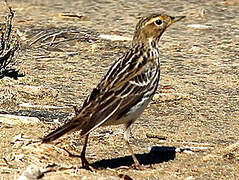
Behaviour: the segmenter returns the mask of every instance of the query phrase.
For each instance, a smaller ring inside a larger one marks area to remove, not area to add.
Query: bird
[[[131,153],[133,161],[132,167],[138,169],[142,169],[142,166],[137,159],[129,142],[131,127],[143,112],[151,100],[157,89],[160,78],[160,60],[159,45],[161,36],[169,26],[186,17],[184,16],[170,16],[166,14],[155,13],[142,17],[137,24],[132,41],[125,53],[120,58],[116,60],[102,79],[87,98],[80,109],[78,109],[76,115],[66,123],[44,137],[42,139],[42,143],[49,143],[68,133],[80,131],[80,137],[85,136],[84,144],[80,155],[82,166],[90,170],[92,167],[85,157],[88,140],[90,132],[101,126],[117,125],[124,124],[125,128],[124,135],[124,140]]]

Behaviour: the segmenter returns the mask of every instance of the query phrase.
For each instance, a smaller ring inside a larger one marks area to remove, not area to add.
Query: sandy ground
[[[40,120],[36,123],[26,124],[19,120],[13,122],[0,120],[0,179],[16,179],[30,166],[44,173],[43,179],[131,179],[238,179],[239,173],[239,43],[239,0],[217,1],[155,1],[103,1],[47,1],[13,0],[8,2],[16,14],[14,26],[20,36],[22,48],[18,54],[15,67],[26,76],[15,81],[6,77],[0,80],[0,113],[34,117]],[[91,163],[102,169],[95,172],[91,172],[81,168],[81,162],[79,158],[70,157],[64,149],[76,154],[80,153],[84,141],[76,133],[62,138],[50,145],[40,144],[39,139],[68,119],[73,113],[72,105],[80,106],[92,89],[100,80],[110,66],[128,47],[129,41],[119,41],[105,40],[99,37],[100,34],[116,35],[131,38],[139,16],[153,12],[166,12],[171,15],[187,15],[185,20],[170,27],[162,38],[160,48],[162,59],[161,82],[156,95],[141,117],[136,122],[132,131],[131,143],[140,163],[153,166],[141,171],[127,168],[132,162],[130,154],[123,141],[123,130],[122,126],[114,127],[100,128],[90,134],[90,140],[87,152],[87,157]],[[7,12],[4,2],[0,1],[0,18],[2,23]],[[34,106],[28,107],[22,103],[27,103]]]

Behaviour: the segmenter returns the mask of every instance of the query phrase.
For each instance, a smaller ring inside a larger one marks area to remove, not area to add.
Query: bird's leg
[[[73,106],[74,112],[75,112],[75,116],[77,116],[80,112],[80,108],[77,106]]]
[[[126,125],[126,129],[124,133],[124,139],[127,146],[131,153],[134,163],[134,168],[138,169],[142,169],[142,167],[136,157],[134,153],[132,148],[129,143],[130,129],[130,127],[132,123]]]
[[[90,165],[85,156],[86,149],[88,141],[89,135],[88,133],[85,138],[85,140],[83,148],[80,156],[82,163],[82,167],[92,171],[95,169]]]

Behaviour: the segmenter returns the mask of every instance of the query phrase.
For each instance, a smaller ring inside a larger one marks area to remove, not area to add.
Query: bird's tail
[[[78,127],[75,123],[77,121],[69,121],[69,122],[58,128],[52,132],[50,133],[42,139],[42,143],[47,143],[53,141],[66,134],[67,133],[71,132],[79,128]]]

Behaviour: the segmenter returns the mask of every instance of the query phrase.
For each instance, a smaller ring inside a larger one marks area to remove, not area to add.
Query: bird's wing
[[[101,125],[110,119],[117,119],[132,108],[136,104],[146,95],[152,95],[153,91],[155,91],[157,86],[151,87],[154,83],[158,83],[159,71],[159,65],[155,63],[155,59],[149,59],[150,55],[145,52],[130,50],[127,54],[117,61],[116,61],[102,80],[97,87],[93,90],[91,94],[85,102],[79,115],[84,122],[81,122],[81,135],[84,135],[88,133]]]

